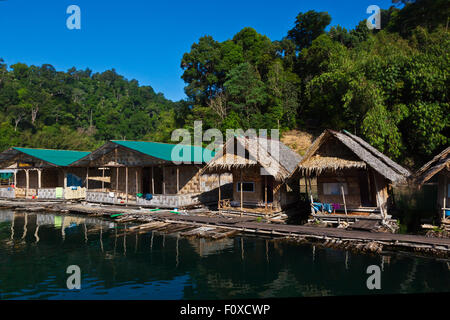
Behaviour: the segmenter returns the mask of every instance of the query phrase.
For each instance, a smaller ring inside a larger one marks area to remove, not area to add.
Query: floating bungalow
[[[89,168],[89,170],[107,169],[110,185],[94,188],[89,185],[87,187],[86,201],[95,203],[124,204],[161,208],[182,208],[216,201],[219,184],[218,175],[201,174],[201,170],[214,154],[213,151],[196,146],[138,141],[110,141],[93,152],[74,162],[71,166]],[[225,184],[231,180],[225,176],[220,183]]]
[[[299,155],[280,141],[262,137],[241,137],[230,138],[225,145],[205,167],[204,172],[211,172],[220,174],[227,173],[232,173],[233,190],[231,198],[226,198],[219,194],[218,205],[219,210],[232,212],[236,211],[241,213],[272,215],[283,211],[298,202],[298,184],[288,178],[297,166],[301,159]]]
[[[391,205],[390,190],[393,184],[406,182],[410,172],[387,157],[362,139],[346,131],[338,132],[326,129],[315,141],[307,151],[293,176],[304,178],[305,184],[311,191],[311,179],[316,178],[317,184],[318,202],[315,202],[310,193],[312,216],[320,220],[331,222],[337,222],[344,217],[350,218],[351,222],[361,219],[374,219],[384,221],[389,218],[388,213]]]
[[[88,152],[60,150],[20,148],[10,148],[0,154],[0,168],[2,168],[3,174],[2,185],[0,185],[0,198],[47,199],[80,199],[85,197],[85,181],[86,171],[81,168],[69,167],[70,164],[90,153]],[[5,184],[6,177],[8,181]]]
[[[443,224],[450,225],[450,147],[448,147],[421,168],[414,176],[415,183],[420,187],[427,183],[436,184],[438,189],[437,202]]]

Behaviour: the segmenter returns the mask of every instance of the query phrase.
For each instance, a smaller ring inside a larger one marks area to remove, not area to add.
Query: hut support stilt
[[[447,176],[445,176],[444,181],[444,187],[443,204],[443,219],[447,218],[446,217],[446,209],[447,205],[446,203],[448,192],[448,180]]]
[[[243,180],[242,173],[242,168],[240,171],[240,201],[241,213],[241,217],[243,213],[243,183],[242,178]]]
[[[25,170],[26,176],[26,183],[25,198],[27,198],[29,193],[29,170],[27,169]]]
[[[218,184],[219,182],[218,191],[218,198],[219,196],[218,207],[219,212],[220,214],[221,204],[221,178],[220,180],[221,176],[219,172],[218,177]]]
[[[341,191],[343,199],[345,213],[347,221],[348,223],[348,216],[346,204],[345,193],[344,187],[345,186],[341,185]]]
[[[38,169],[38,189],[41,189],[42,185],[42,170],[40,169]]]
[[[125,188],[126,200],[126,204],[128,204],[128,167],[125,167],[125,173],[126,177],[125,182]]]
[[[151,170],[151,180],[152,194],[154,194],[154,168],[152,165]]]

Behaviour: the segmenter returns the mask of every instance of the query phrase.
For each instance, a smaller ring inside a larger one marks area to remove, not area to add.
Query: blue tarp
[[[331,204],[325,203],[313,203],[313,207],[315,211],[316,212],[327,211],[328,213],[332,213],[333,211],[333,206]]]

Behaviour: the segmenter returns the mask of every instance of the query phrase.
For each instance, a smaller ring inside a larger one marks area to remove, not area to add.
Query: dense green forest
[[[209,36],[201,37],[182,58],[181,65],[187,99],[179,102],[169,101],[148,86],[140,86],[136,80],[129,81],[112,70],[100,73],[72,68],[66,72],[57,71],[50,65],[30,66],[20,63],[8,66],[0,61],[0,149],[17,146],[91,150],[109,139],[147,140],[169,142],[172,129],[183,127],[191,129],[194,120],[203,120],[203,128],[279,128],[283,131],[294,129],[316,133],[325,128],[346,129],[363,137],[381,151],[407,166],[417,167],[448,145],[450,136],[449,73],[450,39],[448,29],[450,8],[448,0],[421,0],[411,1],[393,0],[393,6],[388,10],[382,10],[382,30],[369,30],[363,20],[352,31],[335,25],[326,30],[332,20],[328,13],[310,11],[293,16],[293,27],[282,40],[273,41],[250,27],[244,28],[231,39],[220,42]]]

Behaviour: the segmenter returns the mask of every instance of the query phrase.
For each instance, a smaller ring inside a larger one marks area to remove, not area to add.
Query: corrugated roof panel
[[[53,164],[57,166],[67,166],[76,161],[89,154],[89,152],[66,150],[37,149],[23,148],[19,148],[15,147],[13,149],[21,152],[49,163]]]
[[[176,144],[169,144],[153,142],[137,141],[132,141],[112,140],[112,142],[125,147],[162,160],[180,162],[209,162],[214,156],[214,152],[208,149],[196,146]]]

